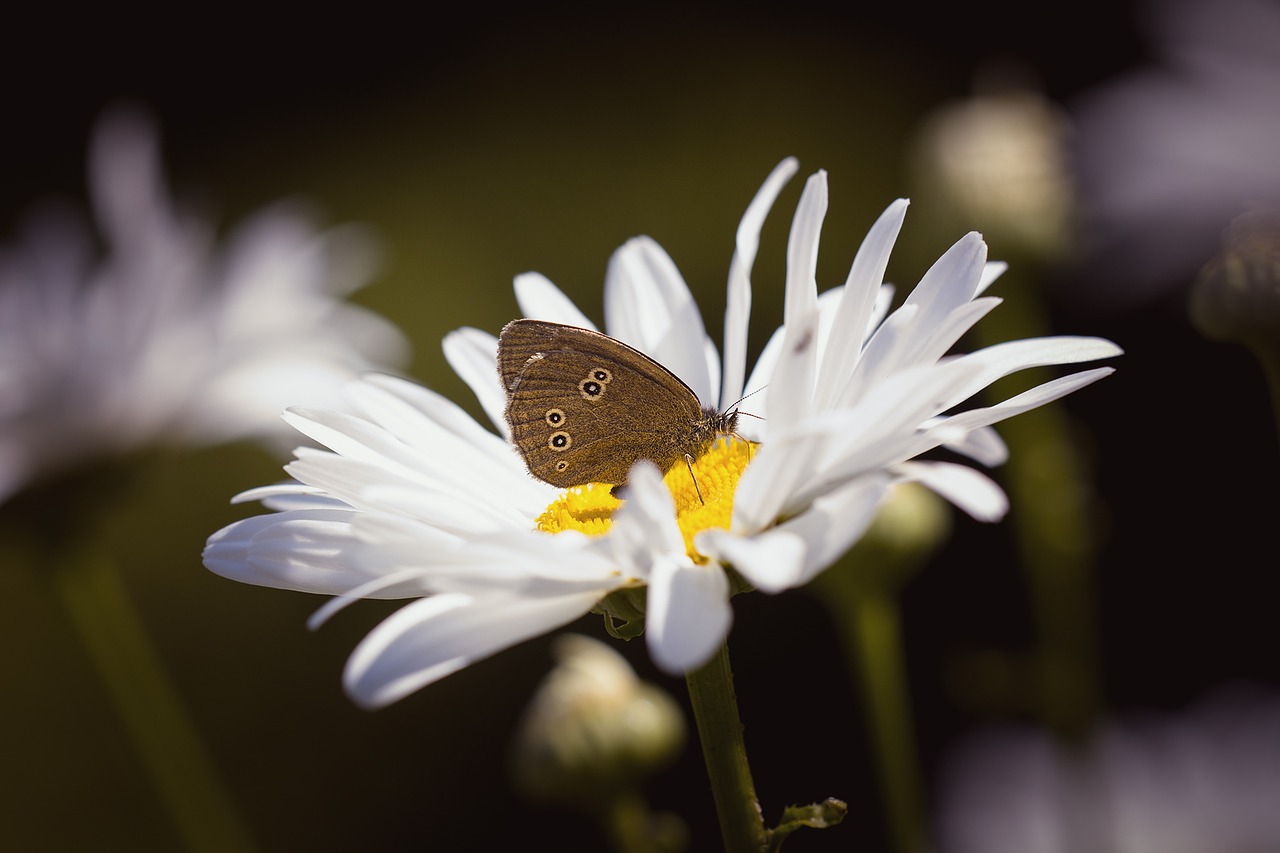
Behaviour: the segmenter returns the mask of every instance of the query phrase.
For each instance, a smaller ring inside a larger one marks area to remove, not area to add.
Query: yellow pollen
[[[697,532],[714,527],[729,528],[734,496],[738,482],[752,455],[755,444],[733,437],[723,437],[692,464],[693,476],[684,461],[679,462],[665,474],[664,481],[674,500],[677,520],[689,557],[700,564],[707,560],[693,548],[693,539]],[[537,529],[551,534],[574,529],[592,536],[608,532],[612,522],[612,513],[623,503],[611,494],[610,485],[593,483],[568,489],[544,511],[537,521]]]

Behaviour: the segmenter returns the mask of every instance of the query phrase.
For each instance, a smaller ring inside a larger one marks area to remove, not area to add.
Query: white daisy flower
[[[936,263],[901,307],[888,315],[892,291],[881,280],[907,205],[898,200],[881,216],[857,253],[847,283],[819,295],[814,276],[818,237],[826,206],[826,173],[810,178],[795,215],[788,247],[785,318],[748,377],[745,370],[750,278],[763,219],[798,164],[788,158],[771,173],[742,218],[730,271],[723,360],[706,333],[698,308],[672,260],[649,238],[632,239],[612,257],[605,283],[606,330],[670,368],[709,406],[731,406],[750,393],[736,437],[718,443],[689,469],[679,464],[664,477],[648,462],[634,466],[625,503],[597,484],[560,491],[532,478],[506,437],[505,393],[496,374],[496,337],[474,329],[459,330],[444,340],[447,360],[474,390],[497,435],[433,392],[401,380],[370,376],[350,389],[360,415],[294,408],[287,419],[330,452],[302,449],[286,469],[296,482],[246,492],[239,500],[261,499],[277,513],[237,522],[212,536],[204,557],[209,569],[236,580],[338,596],[313,621],[358,597],[420,597],[372,630],[348,662],[345,681],[349,694],[363,706],[381,706],[489,654],[572,621],[593,609],[606,613],[612,628],[643,614],[646,643],[656,663],[671,674],[695,670],[719,648],[731,625],[731,567],[750,585],[769,593],[804,584],[860,538],[893,482],[916,479],[981,519],[997,519],[1005,510],[1004,494],[985,476],[955,463],[919,461],[918,455],[943,444],[988,465],[1001,462],[1005,449],[989,425],[1073,391],[1111,372],[1103,367],[1054,380],[994,406],[953,411],[997,378],[1026,367],[1099,359],[1120,354],[1115,344],[1090,337],[1015,341],[962,356],[945,357],[959,336],[1000,300],[979,295],[1002,269],[986,263],[982,238],[970,233]],[[594,328],[565,295],[541,275],[525,274],[514,284],[525,317]]]
[[[1029,727],[994,728],[971,736],[953,750],[942,770],[937,846],[945,853],[1211,853],[1247,853],[1280,850],[1280,699],[1273,691],[1240,685],[1216,692],[1188,710],[1167,716],[1139,715],[1108,721],[1081,745],[1063,744],[1048,732]]]
[[[1074,277],[1071,297],[1088,299],[1093,306],[1125,310],[1145,305],[1184,286],[1216,252],[1220,236],[1231,221],[1246,211],[1280,206],[1280,109],[1276,109],[1280,80],[1280,6],[1270,0],[1223,0],[1211,4],[1192,0],[1135,4],[1136,21],[1150,60],[1077,96],[1073,104],[1073,159],[1078,175],[1089,274]]]
[[[408,353],[405,339],[390,323],[342,299],[369,279],[374,258],[369,238],[350,227],[318,233],[301,211],[284,205],[262,211],[220,242],[208,224],[175,205],[164,183],[154,128],[140,114],[117,110],[100,121],[91,144],[89,179],[97,235],[67,212],[33,216],[17,243],[0,248],[0,502],[39,476],[157,442],[196,445],[246,438],[283,437],[278,412],[291,402],[339,405],[342,381],[365,369],[400,366]]]

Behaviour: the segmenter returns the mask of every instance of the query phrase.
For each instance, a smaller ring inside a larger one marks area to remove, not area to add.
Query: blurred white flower
[[[1064,112],[1033,89],[999,78],[989,90],[984,89],[968,99],[947,104],[930,114],[919,129],[914,159],[917,202],[928,204],[930,212],[947,223],[962,222],[982,229],[1001,250],[1054,259],[1068,247],[1075,210],[1074,190],[1066,157],[1069,124]]]
[[[1280,49],[1280,6],[1271,0],[1224,0],[1210,4],[1196,0],[1150,0],[1141,9],[1161,60],[1087,92],[1071,108],[1076,127],[1075,139],[1090,275],[1081,278],[1082,295],[1097,303],[1126,308],[1152,299],[1168,288],[1185,289],[1195,272],[1215,254],[1221,233],[1232,219],[1251,207],[1280,205]]]
[[[953,752],[941,775],[937,847],[944,853],[1253,853],[1280,850],[1280,696],[1265,690],[1240,688],[1222,692],[1180,715],[1136,717],[1106,724],[1083,746],[1072,750],[1041,730],[1028,728],[996,730],[972,737]]]
[[[375,258],[369,237],[350,227],[318,233],[302,211],[284,204],[262,211],[219,242],[210,225],[176,206],[165,187],[154,127],[140,113],[118,108],[99,121],[92,140],[88,175],[97,235],[67,209],[31,216],[17,242],[0,248],[0,502],[39,476],[154,443],[200,445],[245,438],[284,439],[290,434],[278,415],[289,403],[339,404],[343,381],[362,369],[403,364],[408,345],[391,323],[342,299],[369,280]]]
[[[988,465],[1003,461],[1005,448],[989,425],[1069,393],[1112,372],[1103,367],[1057,379],[991,407],[954,410],[997,379],[1022,368],[1107,358],[1121,351],[1107,340],[1062,337],[1009,342],[962,356],[945,356],[962,334],[1000,301],[979,295],[1003,267],[986,263],[986,247],[977,233],[964,237],[931,268],[902,306],[886,317],[892,294],[882,278],[907,205],[900,199],[879,218],[856,255],[846,285],[817,294],[816,251],[827,199],[826,174],[812,175],[797,206],[788,249],[785,316],[746,380],[746,341],[751,273],[764,216],[798,165],[788,158],[769,177],[743,217],[730,270],[724,361],[705,330],[696,303],[668,254],[647,237],[630,240],[611,259],[605,285],[607,331],[665,364],[691,387],[705,406],[729,405],[758,389],[737,429],[760,444],[723,440],[694,464],[701,500],[683,464],[663,476],[647,461],[633,468],[624,505],[599,486],[558,490],[529,476],[515,448],[430,391],[399,380],[369,377],[351,389],[362,416],[295,408],[288,418],[299,429],[334,452],[304,450],[285,468],[297,482],[254,490],[239,499],[260,499],[278,513],[239,521],[212,536],[204,556],[209,569],[240,581],[340,596],[318,618],[356,597],[425,597],[390,616],[359,645],[346,667],[346,689],[360,704],[380,706],[511,644],[559,627],[596,608],[624,621],[643,613],[647,645],[656,663],[670,673],[685,673],[703,664],[724,641],[732,619],[728,567],[770,594],[806,583],[859,539],[895,481],[917,480],[981,519],[994,520],[1005,512],[1006,498],[988,478],[965,465],[912,460],[942,444]],[[446,356],[476,394],[500,435],[507,432],[494,335],[468,328],[445,338]],[[516,296],[526,317],[590,327],[592,323],[546,278],[531,273],[516,279]]]

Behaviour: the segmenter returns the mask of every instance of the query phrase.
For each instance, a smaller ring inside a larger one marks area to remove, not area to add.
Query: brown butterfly
[[[609,336],[583,328],[529,319],[517,319],[507,324],[499,336],[498,369],[508,399],[505,414],[512,438],[533,476],[561,488],[593,482],[625,485],[630,468],[638,459],[652,460],[664,473],[683,459],[689,464],[710,448],[719,434],[735,434],[738,411],[724,413],[701,405],[695,393],[675,374],[645,354]]]

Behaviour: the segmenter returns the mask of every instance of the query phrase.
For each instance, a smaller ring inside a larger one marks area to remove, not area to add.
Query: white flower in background
[[[729,564],[756,588],[772,593],[804,584],[859,539],[894,481],[918,480],[981,519],[997,519],[1005,511],[1005,497],[987,477],[959,463],[912,461],[920,454],[944,444],[987,465],[1001,462],[1006,451],[989,424],[1053,400],[1112,372],[1104,367],[1057,379],[994,406],[955,410],[994,380],[1021,368],[1105,358],[1121,352],[1113,343],[1089,337],[1014,341],[959,357],[943,357],[964,332],[1000,300],[979,295],[998,273],[977,233],[964,237],[934,265],[902,306],[886,317],[892,291],[881,280],[907,205],[898,200],[879,218],[858,252],[846,284],[819,295],[814,277],[818,239],[827,197],[825,172],[810,177],[796,212],[788,248],[785,319],[746,378],[746,335],[753,265],[763,218],[798,164],[788,158],[767,179],[743,218],[730,268],[724,359],[706,334],[698,308],[672,260],[651,239],[634,238],[613,255],[604,285],[607,332],[651,355],[684,379],[705,405],[729,406],[750,393],[738,431],[760,442],[722,441],[693,466],[706,503],[699,500],[686,467],[678,464],[664,479],[648,462],[634,467],[622,508],[606,486],[559,490],[532,478],[505,437],[504,394],[496,371],[496,337],[472,328],[446,337],[446,357],[474,391],[499,434],[494,434],[435,393],[401,380],[370,376],[350,389],[360,415],[294,408],[288,420],[332,452],[303,449],[286,469],[296,482],[244,493],[278,512],[233,523],[210,538],[204,561],[211,570],[236,580],[338,596],[313,621],[358,597],[421,597],[382,622],[356,649],[346,668],[346,688],[357,702],[380,706],[501,649],[565,624],[598,607],[620,620],[644,612],[646,642],[656,663],[670,673],[684,673],[704,663],[726,637],[731,621]],[[525,317],[592,327],[590,321],[545,278],[531,273],[516,278],[516,296]]]
[[[1055,258],[1068,248],[1075,205],[1074,190],[1065,150],[1070,127],[1065,113],[1031,87],[1019,83],[1011,73],[994,68],[986,74],[991,78],[973,97],[943,105],[924,120],[916,138],[914,157],[916,200],[929,205],[929,213],[949,224],[956,221],[982,228],[1001,247],[1036,257]]]
[[[1076,295],[1118,307],[1130,307],[1155,298],[1168,288],[1185,289],[1196,272],[1216,253],[1221,233],[1236,216],[1258,206],[1280,206],[1280,6],[1271,0],[1225,0],[1211,4],[1194,0],[1164,0],[1142,4],[1144,21],[1160,60],[1084,93],[1072,107],[1077,164],[1087,240],[1084,249],[1091,254],[1090,275],[1080,278]]]
[[[155,131],[142,115],[117,109],[98,123],[91,146],[89,180],[97,235],[68,211],[32,216],[16,243],[0,247],[0,502],[39,476],[153,443],[199,445],[245,438],[282,438],[289,432],[278,414],[289,403],[340,404],[343,381],[362,369],[403,364],[408,350],[402,335],[385,320],[342,299],[369,280],[374,258],[369,238],[351,227],[318,233],[301,210],[282,205],[261,212],[220,242],[210,225],[176,206],[164,185]]]
[[[944,767],[941,781],[937,847],[944,853],[1253,853],[1280,850],[1280,698],[1268,692],[1240,688],[1220,693],[1182,714],[1115,721],[1104,726],[1086,743],[1074,750],[1054,739],[1049,733],[1029,728],[995,730],[970,737],[957,748]]]

